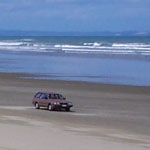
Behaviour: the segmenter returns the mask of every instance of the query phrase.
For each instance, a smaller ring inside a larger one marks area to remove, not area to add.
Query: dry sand
[[[53,81],[43,80],[34,80],[24,79],[21,77],[28,77],[33,75],[21,74],[16,74],[0,73],[0,150],[42,150],[52,149],[55,150],[78,150],[109,150],[107,149],[116,150],[141,150],[150,149],[150,87],[142,87],[120,86],[80,82]],[[74,103],[74,106],[70,112],[56,111],[52,112],[45,110],[35,110],[31,103],[33,95],[38,91],[52,91],[61,93]]]

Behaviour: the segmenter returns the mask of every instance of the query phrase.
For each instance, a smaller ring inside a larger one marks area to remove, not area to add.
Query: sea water
[[[93,82],[111,84],[129,85],[144,86],[150,86],[150,69],[149,71],[150,63],[150,37],[76,37],[62,37],[64,36],[56,37],[25,37],[0,37],[0,72],[19,73],[29,73],[33,74],[38,75],[36,79],[45,79],[77,81]]]

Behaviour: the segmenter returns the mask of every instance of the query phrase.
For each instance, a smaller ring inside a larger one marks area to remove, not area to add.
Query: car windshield
[[[56,94],[59,100],[60,99],[65,99],[63,95],[59,94]]]

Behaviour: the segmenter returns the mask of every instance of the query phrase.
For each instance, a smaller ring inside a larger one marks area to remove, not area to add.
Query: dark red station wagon
[[[36,93],[32,101],[32,103],[35,107],[36,109],[40,109],[40,107],[45,107],[50,111],[56,110],[60,110],[62,109],[68,111],[70,111],[70,108],[74,106],[73,105],[72,102],[66,100],[66,98],[60,94],[56,93],[43,92],[40,92]]]

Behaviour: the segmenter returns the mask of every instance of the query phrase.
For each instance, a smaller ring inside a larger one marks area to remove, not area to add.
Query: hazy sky
[[[0,0],[0,29],[21,30],[37,30],[60,31],[107,31],[105,30],[114,31],[134,30],[143,31],[150,31],[150,0]]]

